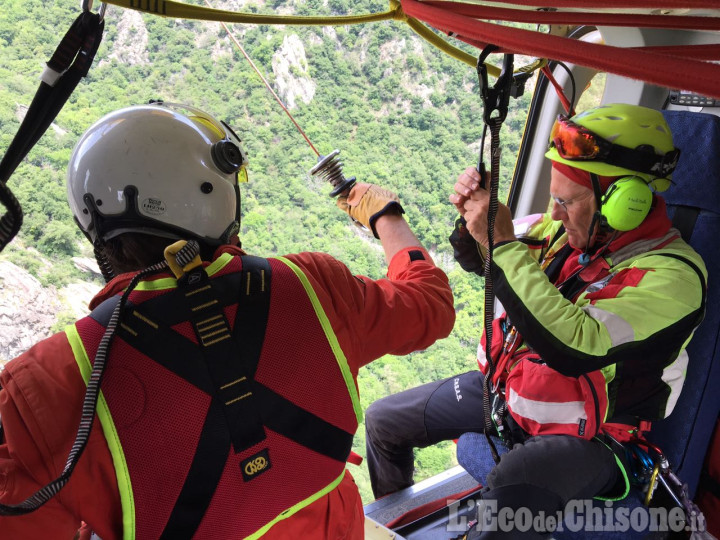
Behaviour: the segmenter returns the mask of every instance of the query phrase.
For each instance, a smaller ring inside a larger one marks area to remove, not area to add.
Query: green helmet
[[[675,150],[670,129],[662,114],[656,110],[636,105],[622,104],[609,104],[599,106],[577,114],[570,119],[573,123],[583,127],[602,138],[616,145],[631,149],[653,150],[656,155],[663,156]],[[662,177],[599,161],[590,161],[573,160],[562,158],[553,145],[545,155],[549,159],[602,176],[624,176],[633,175],[641,178],[657,191],[664,191],[669,187],[671,174],[662,175]]]

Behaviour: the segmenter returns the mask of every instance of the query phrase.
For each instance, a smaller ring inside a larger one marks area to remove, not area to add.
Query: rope
[[[573,108],[574,104],[569,101],[565,95],[563,89],[557,81],[548,65],[542,68],[542,73],[546,76],[555,89],[558,96],[566,112],[570,116],[574,115]]]
[[[281,99],[272,88],[240,43],[235,37],[225,23],[221,22],[222,26],[230,38],[248,62],[265,86],[295,126],[299,133],[301,134],[312,150],[317,156],[321,156],[304,131],[291,114]],[[209,0],[204,0],[207,5],[211,7]]]
[[[425,22],[442,31],[477,40],[481,43],[493,43],[504,49],[519,53],[566,61],[615,74],[642,80],[664,87],[675,88],[680,80],[684,89],[720,99],[720,87],[717,83],[720,78],[720,65],[712,63],[666,55],[651,51],[601,45],[525,30],[488,23],[460,15],[414,0],[402,0],[403,11],[409,16]]]
[[[720,29],[720,18],[705,16],[686,16],[631,14],[598,12],[531,11],[518,9],[501,8],[467,3],[431,0],[422,2],[423,4],[436,7],[452,13],[469,17],[488,20],[495,20],[552,25],[584,25],[682,29],[715,30]]]
[[[696,8],[708,8],[713,3],[706,0],[653,0],[649,1],[629,0],[551,0],[539,2],[536,0],[495,0],[499,3],[508,3],[514,5],[520,5],[541,8],[569,8],[580,9],[603,8],[662,8],[673,9]]]
[[[327,26],[350,25],[404,18],[399,6],[395,9],[391,9],[385,12],[352,16],[340,16],[324,17],[267,15],[242,13],[186,4],[169,0],[110,0],[105,3],[166,17],[199,20],[260,25],[265,24],[274,25]]]

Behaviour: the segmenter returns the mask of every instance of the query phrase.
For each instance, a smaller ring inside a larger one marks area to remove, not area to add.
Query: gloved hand
[[[375,229],[375,221],[381,216],[387,214],[399,215],[405,213],[396,194],[390,191],[373,184],[361,183],[356,183],[348,193],[344,193],[339,196],[336,203],[339,208],[344,211],[353,219],[372,231],[376,239],[379,237]]]
[[[466,272],[473,272],[481,276],[484,276],[484,266],[485,262],[484,253],[485,248],[478,243],[472,236],[466,226],[465,218],[460,217],[456,220],[454,229],[449,238],[449,240],[454,250],[453,254],[455,259]]]

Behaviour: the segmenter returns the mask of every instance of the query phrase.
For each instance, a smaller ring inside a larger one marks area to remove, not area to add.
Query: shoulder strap
[[[676,206],[672,221],[674,227],[678,230],[685,241],[689,243],[691,237],[698,217],[700,212],[700,208],[689,206],[679,205]]]
[[[271,272],[268,260],[257,257],[243,256],[238,309],[232,335],[222,307],[223,305],[204,269],[200,267],[178,281],[178,285],[189,302],[192,315],[190,321],[197,334],[205,364],[210,373],[216,396],[211,403],[191,466],[175,505],[160,540],[191,539],[199,526],[211,501],[224,470],[230,445],[238,453],[265,439],[265,432],[251,384],[261,351],[269,312]]]

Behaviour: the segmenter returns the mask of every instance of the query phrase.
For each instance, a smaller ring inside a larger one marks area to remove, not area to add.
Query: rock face
[[[38,280],[22,269],[8,261],[0,261],[0,361],[11,359],[27,349],[37,341],[50,335],[50,330],[56,319],[56,313],[60,310],[61,305],[53,291],[44,289]]]
[[[110,59],[114,59],[123,64],[130,65],[149,64],[148,47],[148,34],[146,26],[140,13],[133,10],[127,9],[123,11],[117,26],[117,35],[113,49],[108,56]]]
[[[87,304],[100,287],[90,284],[72,284],[58,291],[54,286],[46,288],[33,276],[9,261],[0,261],[0,365],[22,353],[38,341],[50,336],[60,313],[69,319],[80,317],[87,313]]]
[[[308,65],[304,47],[299,37],[295,34],[290,34],[284,38],[282,45],[272,57],[272,68],[276,81],[276,91],[289,109],[295,108],[297,100],[301,100],[306,104],[310,103],[315,94],[316,83],[312,81],[308,72]]]

